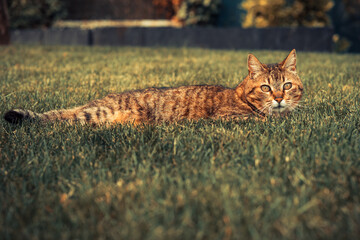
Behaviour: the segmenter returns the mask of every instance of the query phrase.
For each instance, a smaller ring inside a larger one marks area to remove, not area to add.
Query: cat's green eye
[[[265,92],[269,92],[271,90],[270,86],[266,85],[262,85],[261,88],[262,91]]]
[[[292,87],[292,83],[285,83],[283,86],[284,90],[288,90]]]

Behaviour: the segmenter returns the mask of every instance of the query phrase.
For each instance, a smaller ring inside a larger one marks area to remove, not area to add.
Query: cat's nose
[[[278,102],[279,103],[283,100],[283,96],[282,92],[278,92],[280,91],[274,93],[274,100]]]
[[[275,102],[276,100],[279,104],[283,99],[282,97],[275,97]]]

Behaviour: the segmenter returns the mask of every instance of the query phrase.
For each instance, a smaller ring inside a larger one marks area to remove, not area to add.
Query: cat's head
[[[282,62],[275,64],[262,64],[254,55],[250,54],[248,56],[248,66],[249,74],[245,85],[244,86],[244,95],[248,103],[262,115],[283,114],[291,111],[295,109],[299,103],[303,92],[303,86],[301,81],[296,72],[296,52],[294,48],[290,53]]]

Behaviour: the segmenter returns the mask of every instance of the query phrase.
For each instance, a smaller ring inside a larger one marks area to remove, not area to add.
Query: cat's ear
[[[284,60],[282,63],[282,67],[287,70],[291,72],[296,73],[296,51],[294,48]]]
[[[265,69],[263,65],[253,54],[249,54],[248,57],[247,61],[249,74],[252,78],[254,78],[263,72]]]

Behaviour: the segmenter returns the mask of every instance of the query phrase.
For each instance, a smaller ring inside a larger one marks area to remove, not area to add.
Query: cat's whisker
[[[271,103],[266,103],[260,110],[259,108],[259,112],[260,112],[266,115],[271,115],[272,113]],[[266,114],[266,110],[268,110],[269,114]]]

